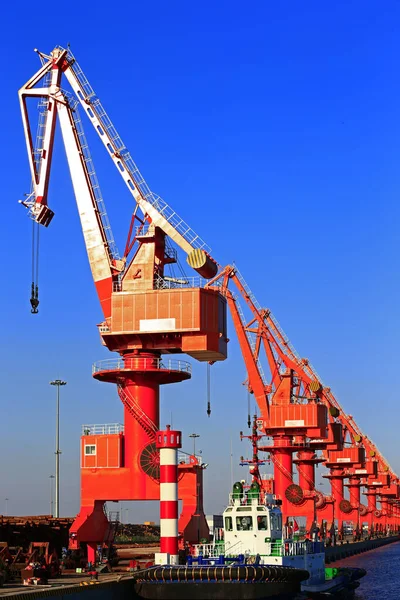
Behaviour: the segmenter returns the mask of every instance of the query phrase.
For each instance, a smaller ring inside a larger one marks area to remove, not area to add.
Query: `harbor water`
[[[400,541],[363,554],[356,555],[352,557],[333,563],[331,567],[344,566],[360,567],[366,569],[367,575],[360,580],[361,584],[355,595],[355,600],[400,600]]]

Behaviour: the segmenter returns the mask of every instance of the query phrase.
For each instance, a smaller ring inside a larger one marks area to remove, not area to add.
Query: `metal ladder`
[[[211,248],[191,229],[163,199],[151,191],[109,117],[71,51],[69,48],[67,58],[71,70],[80,88],[83,95],[83,99],[86,101],[106,132],[114,150],[121,156],[131,177],[142,196],[146,200],[174,227],[187,242],[197,249],[202,249],[208,253],[211,253]],[[60,46],[57,47],[62,51],[65,49]]]
[[[111,549],[116,537],[120,523],[120,515],[119,511],[110,511],[107,516],[107,513],[104,505],[104,511],[107,517],[109,524],[103,541],[102,556],[103,559],[103,552],[104,544],[106,547],[106,551],[105,558],[109,561]]]
[[[63,91],[68,100],[70,106],[79,145],[84,161],[85,168],[90,185],[97,207],[98,211],[103,227],[111,254],[114,259],[119,259],[119,253],[115,242],[98,180],[93,161],[83,127],[78,108],[78,101],[72,95],[67,92]]]

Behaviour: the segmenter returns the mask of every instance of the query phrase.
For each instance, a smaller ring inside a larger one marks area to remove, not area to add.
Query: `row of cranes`
[[[191,365],[181,359],[184,354],[211,365],[228,357],[227,310],[231,315],[247,371],[246,386],[257,402],[256,437],[267,436],[260,449],[268,454],[274,465],[273,492],[281,499],[283,512],[288,517],[305,517],[307,530],[324,522],[328,532],[350,520],[356,529],[366,524],[370,532],[399,529],[399,479],[371,440],[360,431],[353,418],[346,414],[308,361],[299,357],[270,311],[261,307],[235,265],[221,266],[203,241],[165,201],[151,191],[70,49],[57,47],[48,55],[38,52],[42,66],[19,91],[20,102],[32,180],[32,189],[23,202],[35,226],[49,226],[55,213],[47,204],[56,121],[60,124],[90,266],[103,315],[99,330],[103,345],[119,356],[93,365],[93,377],[116,385],[124,410],[124,428],[84,426],[81,442],[81,509],[70,531],[70,548],[78,548],[82,542],[87,543],[89,560],[93,560],[97,544],[108,537],[109,525],[103,509],[106,501],[159,499],[159,466],[154,437],[159,428],[159,386],[191,379]],[[80,108],[87,116],[135,202],[123,255],[118,253],[80,115]],[[204,467],[196,455],[182,455],[179,466],[179,495],[183,502],[178,528],[186,540],[196,541],[208,533],[202,505],[202,482]],[[190,267],[196,271],[199,277],[175,276],[171,270],[182,250]],[[332,494],[326,496],[316,489],[315,466],[324,463]],[[26,102],[32,97],[38,100],[39,114],[36,141]],[[32,281],[32,312],[38,312],[39,302],[37,282]],[[367,505],[361,504],[361,487],[366,488]],[[297,484],[293,478],[294,464],[298,474]],[[66,79],[70,91],[61,86]],[[268,377],[261,365],[268,365]]]

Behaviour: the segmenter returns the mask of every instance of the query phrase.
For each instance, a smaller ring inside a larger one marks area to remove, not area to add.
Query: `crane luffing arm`
[[[267,419],[269,415],[269,405],[268,394],[270,390],[270,386],[266,385],[262,374],[261,367],[254,353],[246,332],[240,307],[231,291],[227,287],[226,281],[224,281],[223,286],[226,299],[231,313],[232,319],[238,339],[247,370],[248,376],[248,388],[250,392],[254,394],[258,406],[263,418]],[[224,280],[230,276],[227,270]]]
[[[52,154],[57,113],[57,95],[61,81],[62,71],[60,66],[65,56],[61,55],[57,60],[47,61],[42,66],[19,91],[19,95],[21,111],[33,188],[32,194],[22,203],[29,208],[34,219],[47,226],[51,220],[54,213],[47,208],[47,198],[52,158]],[[30,128],[28,110],[26,100],[30,97],[42,98],[46,96],[48,103],[44,118],[42,140],[43,146],[39,149],[34,147],[33,136]],[[44,79],[50,71],[50,85],[45,87],[34,87]]]
[[[47,208],[47,194],[50,175],[56,119],[58,114],[65,147],[90,265],[95,284],[105,317],[110,316],[110,302],[112,287],[112,276],[122,268],[121,261],[115,258],[110,246],[99,209],[98,202],[101,196],[98,185],[96,192],[93,183],[94,169],[84,135],[82,126],[77,111],[73,110],[66,94],[61,91],[60,86],[62,71],[65,66],[66,50],[50,58],[45,64],[19,91],[21,108],[31,170],[33,177],[33,198],[24,204],[28,206],[34,219],[45,225],[49,223],[53,213]],[[28,97],[39,97],[47,99],[48,104],[43,124],[42,148],[38,149],[33,148],[26,101]],[[51,81],[49,87],[33,88],[35,84],[41,80],[46,73],[50,73]],[[40,160],[34,159],[40,153]]]

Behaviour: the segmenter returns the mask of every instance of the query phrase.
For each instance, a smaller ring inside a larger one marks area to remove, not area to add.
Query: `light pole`
[[[5,516],[8,516],[8,500],[10,499],[6,498],[5,499]]]
[[[59,446],[59,400],[60,386],[64,386],[68,383],[59,379],[57,379],[50,382],[50,385],[57,386],[57,393],[56,416],[56,452],[55,450],[56,458],[55,481],[55,496],[54,517],[57,518],[59,517],[59,457],[61,453]]]
[[[49,477],[50,481],[50,514],[53,518],[53,480],[55,477],[54,475],[50,475]]]
[[[196,433],[191,433],[193,434],[189,434],[189,437],[193,439],[193,454],[195,457],[195,440],[200,437],[200,435]]]

